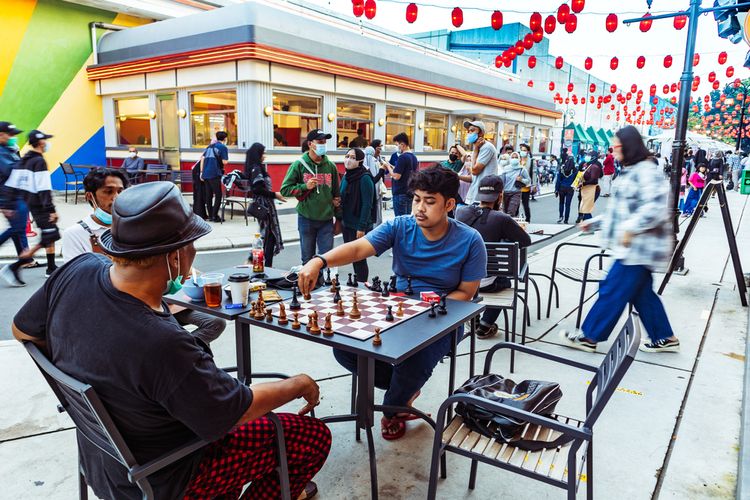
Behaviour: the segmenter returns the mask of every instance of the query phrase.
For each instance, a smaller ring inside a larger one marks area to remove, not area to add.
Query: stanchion
[[[31,223],[31,218],[29,217],[27,218],[26,235],[28,237],[33,237],[37,236],[37,234],[33,229]]]

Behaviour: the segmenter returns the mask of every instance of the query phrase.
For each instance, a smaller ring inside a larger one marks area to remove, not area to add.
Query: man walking
[[[0,122],[0,209],[6,218],[9,226],[0,236],[0,246],[10,238],[15,246],[16,252],[19,256],[28,246],[26,235],[26,224],[28,216],[28,209],[19,192],[5,185],[14,167],[20,160],[18,153],[16,136],[22,132],[9,122]],[[23,284],[19,276],[14,276],[8,267],[4,272],[3,279],[13,285],[22,286]]]
[[[223,131],[216,132],[216,142],[208,146],[205,150],[201,159],[200,168],[200,178],[205,184],[205,201],[208,220],[214,222],[223,222],[219,216],[219,210],[221,205],[222,195],[222,191],[221,178],[224,172],[224,167],[228,162],[228,149],[225,144],[229,135]]]
[[[411,175],[419,170],[419,165],[417,157],[411,152],[409,142],[409,137],[403,132],[396,135],[393,139],[399,150],[391,156],[391,163],[385,163],[392,180],[391,186],[394,211],[394,216],[409,215],[411,212],[412,197],[409,191],[408,186]],[[398,158],[395,165],[393,165],[394,157]]]
[[[485,139],[486,125],[481,121],[467,121],[463,124],[468,133],[466,141],[473,149],[472,158],[474,158],[474,162],[471,168],[471,172],[473,179],[466,197],[465,203],[469,205],[475,202],[480,181],[484,177],[497,174],[497,151],[494,145]]]
[[[299,201],[296,209],[298,216],[298,229],[300,236],[301,259],[304,265],[317,253],[325,253],[333,248],[334,230],[334,218],[339,210],[340,198],[340,184],[338,172],[335,165],[328,159],[326,143],[332,136],[319,129],[315,129],[308,133],[306,141],[309,148],[300,158],[290,165],[280,190],[281,194],[286,197],[294,197]]]

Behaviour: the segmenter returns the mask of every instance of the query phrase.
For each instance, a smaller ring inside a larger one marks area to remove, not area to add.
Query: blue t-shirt
[[[412,287],[416,294],[425,291],[432,291],[440,294],[453,292],[461,282],[479,281],[486,276],[487,257],[484,243],[480,234],[472,228],[453,219],[448,219],[450,226],[445,236],[438,241],[430,241],[425,237],[413,216],[405,215],[383,223],[365,236],[375,249],[378,256],[391,248],[393,249],[393,261],[392,268],[397,277],[397,289],[403,292],[407,287],[407,276],[412,276]]]
[[[223,164],[219,164],[217,160],[217,156],[222,160],[228,160],[228,149],[222,142],[218,142],[206,148],[204,152],[203,179],[211,179],[223,176]]]
[[[418,170],[418,161],[416,156],[412,152],[407,152],[400,155],[396,164],[394,164],[394,173],[401,175],[400,179],[392,179],[392,195],[399,195],[408,194],[408,184],[410,177],[413,172]]]

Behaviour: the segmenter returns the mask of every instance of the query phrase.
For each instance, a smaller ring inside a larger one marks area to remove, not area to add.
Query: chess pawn
[[[292,329],[296,330],[300,329],[301,325],[299,321],[299,313],[294,311],[293,316]]]
[[[333,278],[330,290],[331,293],[336,293],[336,292],[338,289],[338,278]]]
[[[392,307],[393,306],[389,305],[387,306],[387,310],[385,318],[386,321],[394,321],[394,317],[392,311]]]
[[[342,299],[337,302],[337,306],[336,315],[340,317],[341,317],[345,316],[345,312]]]
[[[264,319],[265,313],[265,307],[263,302],[260,298],[256,304],[256,306],[255,319],[260,320]]]
[[[353,302],[352,308],[349,314],[350,319],[357,319],[361,318],[361,314],[358,308],[358,304],[355,295],[355,298]]]
[[[296,285],[294,285],[293,289],[293,293],[292,300],[290,303],[290,310],[298,310],[302,307],[301,306],[298,299],[298,289]]]
[[[286,313],[284,304],[280,302],[279,307],[279,318],[278,323],[283,326],[284,325],[288,324],[288,321]]]
[[[309,325],[311,334],[316,335],[320,334],[321,330],[318,323],[318,316],[316,312],[314,312],[310,315],[311,317],[311,325]]]
[[[377,327],[373,330],[375,331],[375,335],[372,341],[373,346],[378,346],[382,345],[382,340],[380,336],[380,333],[381,329]]]
[[[306,329],[309,333],[310,331],[312,326],[313,320],[313,313],[309,313],[311,314],[308,314],[308,318],[306,326]]]
[[[403,308],[403,303],[401,302],[399,302],[396,313],[396,316],[401,317],[403,317],[404,313]]]
[[[268,322],[269,323],[273,321],[273,316],[271,307],[266,310],[266,318],[265,316],[266,322]]]
[[[308,293],[304,294],[303,298],[308,301],[311,300],[311,295],[308,291]]]
[[[326,315],[323,333],[326,336],[332,336],[333,334],[332,323],[332,315],[333,314],[329,313]]]

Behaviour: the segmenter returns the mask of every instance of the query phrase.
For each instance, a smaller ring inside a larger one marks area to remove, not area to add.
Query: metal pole
[[[743,91],[743,98],[741,106],[741,113],[739,121],[738,136],[736,147],[735,151],[741,151],[741,145],[743,130],[743,125],[745,113],[745,105],[747,97],[747,88],[742,87]]]

